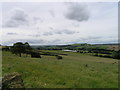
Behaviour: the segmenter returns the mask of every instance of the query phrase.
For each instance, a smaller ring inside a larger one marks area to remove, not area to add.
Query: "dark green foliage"
[[[104,55],[101,57],[109,58],[113,58],[109,55]]]
[[[59,60],[62,59],[62,56],[55,55],[57,56],[55,57]]]
[[[25,54],[28,55],[26,54],[31,54],[32,49],[28,42],[25,42],[24,47],[25,45]]]
[[[86,44],[79,44],[65,45],[53,45],[49,46],[51,45],[45,46],[32,46],[32,48],[30,47],[29,43],[25,42],[27,43],[24,43],[24,51],[23,49],[21,53],[23,53],[27,55],[27,54],[31,54],[32,49],[33,48],[39,50],[74,50],[78,52],[79,53],[87,53],[91,54],[95,56],[102,57],[111,58],[115,57],[113,58],[116,59],[119,57],[115,55],[117,54],[114,55],[114,50],[111,50],[107,48],[109,47],[98,45],[93,45],[84,43]],[[43,55],[52,56],[61,55],[63,54],[54,53],[46,52],[42,52],[39,54]],[[16,53],[16,50],[13,49],[12,51],[15,55],[16,54],[20,56],[20,53]],[[14,49],[14,46],[13,47]]]
[[[25,53],[25,47],[23,43],[22,42],[18,42],[16,43],[15,43],[11,49],[12,53],[15,54],[19,55],[21,58],[21,54],[24,53]]]
[[[34,58],[41,58],[40,54],[37,52],[31,52],[31,57]]]
[[[29,44],[30,43],[25,42],[27,43],[18,42],[17,43],[13,43],[15,44],[10,48],[12,49],[10,49],[12,53],[20,56],[20,58],[22,53],[26,54],[30,54],[32,49]]]
[[[28,42],[25,42],[25,45],[24,43],[26,51],[28,51],[32,50],[32,49]]]
[[[2,47],[2,51],[9,51],[10,50],[8,46],[4,46],[6,47]]]
[[[120,49],[119,51],[115,51],[112,53],[112,57],[115,59],[120,59]]]

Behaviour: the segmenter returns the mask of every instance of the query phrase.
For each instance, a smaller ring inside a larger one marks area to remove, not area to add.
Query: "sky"
[[[1,38],[0,43],[3,45],[11,45],[16,42],[28,42],[32,45],[61,45],[65,44],[84,43],[94,44],[117,43],[118,41],[118,3],[116,2],[66,2],[4,2],[0,3],[0,13],[1,11],[0,18],[0,23],[1,29],[0,33]]]

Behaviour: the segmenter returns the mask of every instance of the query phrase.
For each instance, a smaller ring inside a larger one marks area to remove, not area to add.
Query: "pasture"
[[[62,53],[68,54],[67,56],[63,55],[62,54],[63,59],[61,60],[57,60],[55,56],[49,56],[41,55],[42,58],[32,58],[28,56],[27,57],[25,56],[19,57],[15,55],[14,55],[10,52],[3,51],[2,54],[2,71],[3,75],[7,74],[8,73],[17,72],[21,74],[26,88],[118,88],[118,61],[117,59],[105,58],[92,56],[85,54],[78,53],[72,52],[65,52],[56,50],[46,50],[47,52]]]

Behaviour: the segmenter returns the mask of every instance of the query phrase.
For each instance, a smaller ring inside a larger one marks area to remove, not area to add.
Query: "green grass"
[[[114,59],[104,58],[92,56],[84,54],[68,52],[58,51],[50,51],[48,52],[65,53],[69,55],[67,56],[63,56],[63,58],[62,60],[58,60],[54,57],[56,56],[42,56],[42,58],[41,59],[37,58],[23,57],[19,57],[14,55],[9,52],[3,52],[2,68],[3,74],[4,75],[8,73],[17,72],[18,72],[21,74],[26,88],[69,88],[118,88],[118,61]],[[117,62],[116,64],[112,64],[113,62]],[[87,63],[88,67],[85,66]]]

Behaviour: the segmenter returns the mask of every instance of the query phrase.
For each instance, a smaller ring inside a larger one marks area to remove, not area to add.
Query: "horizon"
[[[32,45],[65,45],[77,43],[101,44],[115,43],[119,43],[118,40],[118,2],[67,2],[19,2],[3,2],[5,3],[0,3],[0,12],[2,12],[2,14],[0,14],[0,20],[1,20],[0,24],[2,27],[1,35],[2,39],[0,42],[3,45],[11,45],[15,42],[29,42],[31,46]]]
[[[29,44],[32,46],[56,46],[69,45],[80,44],[84,44],[97,45],[120,45],[120,43],[100,43],[102,44],[96,43],[73,43],[69,44],[57,44],[45,45],[33,45]],[[12,45],[4,45],[0,44],[0,46],[13,46],[14,42]],[[17,42],[16,41],[16,43],[17,43]],[[22,43],[23,43],[23,42],[22,41]],[[24,41],[24,43],[25,43],[25,42]],[[28,43],[29,43],[29,42],[28,41]]]

